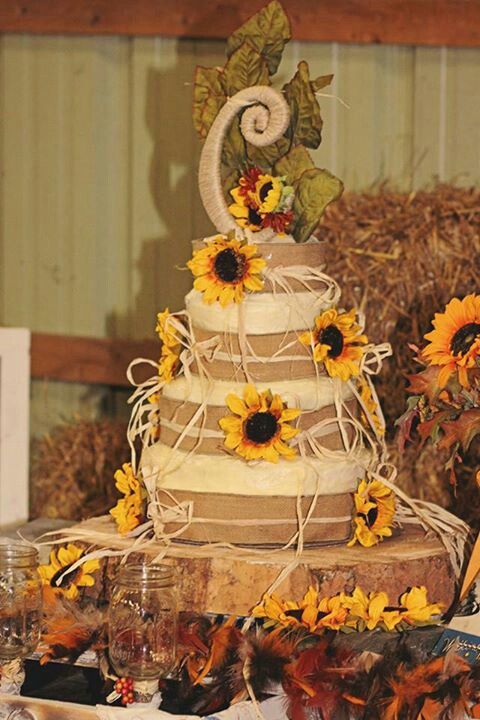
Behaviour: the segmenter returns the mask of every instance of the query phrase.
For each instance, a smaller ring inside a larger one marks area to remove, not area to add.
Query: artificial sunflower
[[[345,597],[344,593],[331,597],[319,598],[317,590],[311,586],[300,602],[282,600],[274,593],[270,595],[265,595],[260,604],[253,608],[252,615],[266,620],[265,626],[272,624],[287,626],[303,627],[311,633],[318,633],[326,629],[337,630],[346,625],[348,610],[344,603]],[[352,627],[352,621],[348,624]]]
[[[257,207],[251,204],[239,188],[235,188],[230,191],[235,202],[230,205],[228,209],[230,213],[235,219],[238,225],[253,232],[257,232],[262,229],[263,219],[259,213]]]
[[[385,428],[379,416],[377,403],[373,396],[371,389],[367,381],[362,378],[359,383],[360,395],[361,401],[368,412],[377,435],[382,436],[385,434]],[[367,427],[370,427],[370,422],[365,413],[362,413],[362,420]]]
[[[293,219],[293,214],[291,210],[294,194],[294,188],[286,183],[285,177],[280,177],[261,172],[258,168],[249,168],[242,176],[237,187],[233,188],[230,192],[234,201],[229,207],[229,211],[240,226],[255,232],[268,227],[281,234],[287,230]]]
[[[173,349],[179,347],[181,343],[181,341],[172,322],[173,316],[167,307],[164,311],[157,314],[157,324],[155,329],[158,334],[163,346]]]
[[[171,382],[178,372],[180,365],[179,347],[177,348],[171,348],[163,344],[158,366],[158,378],[167,384]]]
[[[158,369],[158,375],[160,379],[167,384],[171,382],[179,370],[180,364],[181,340],[178,334],[178,330],[174,325],[172,321],[174,316],[170,313],[168,307],[162,312],[158,313],[157,320],[156,330],[162,343],[161,354]]]
[[[402,615],[402,619],[410,625],[419,624],[428,624],[431,620],[432,616],[437,616],[441,614],[443,607],[439,604],[429,604],[427,597],[427,590],[425,586],[413,587],[407,592],[402,595],[400,599],[400,608]]]
[[[360,632],[365,629],[372,630],[380,625],[384,625],[387,630],[393,630],[402,620],[402,616],[398,608],[390,606],[387,593],[383,592],[372,592],[367,596],[360,587],[356,586],[351,596],[346,596],[343,603],[348,607],[349,611],[350,619],[357,620],[357,628]]]
[[[442,366],[438,379],[440,389],[445,387],[451,375],[457,370],[459,383],[467,389],[470,385],[468,375],[468,371],[480,365],[480,295],[470,294],[462,300],[455,298],[448,303],[443,313],[436,313],[432,324],[434,329],[425,335],[425,339],[430,342],[421,353],[430,365]]]
[[[74,600],[79,596],[79,587],[90,587],[94,585],[95,581],[92,574],[99,569],[100,565],[98,560],[87,560],[74,570],[69,572],[69,568],[84,555],[84,549],[69,542],[66,547],[59,548],[58,551],[52,550],[50,554],[50,564],[39,566],[38,571],[44,585],[48,585],[54,588],[58,588],[67,599]],[[57,584],[63,574],[64,576],[59,584]]]
[[[313,348],[313,357],[316,363],[323,363],[326,371],[331,377],[337,377],[346,382],[352,376],[358,376],[360,371],[360,363],[364,350],[360,347],[368,342],[367,336],[363,334],[360,326],[356,321],[356,312],[354,308],[348,312],[339,312],[336,308],[331,308],[315,318],[315,330],[303,333],[298,339],[304,346]]]
[[[144,515],[144,502],[146,495],[144,488],[134,474],[133,469],[130,463],[124,463],[121,469],[117,470],[114,475],[116,487],[125,496],[119,499],[115,507],[110,510],[110,513],[115,520],[120,534],[125,535],[137,527],[140,523]]]
[[[259,393],[253,385],[247,385],[243,395],[243,400],[238,396],[232,393],[227,396],[226,403],[233,414],[220,419],[219,424],[225,434],[225,446],[247,460],[258,460],[262,459],[276,463],[281,456],[287,459],[293,459],[297,453],[296,449],[288,445],[288,441],[298,434],[299,429],[293,427],[288,423],[300,415],[301,410],[287,407],[278,394],[273,395],[269,390]]]
[[[356,515],[354,519],[355,529],[354,535],[347,546],[352,546],[357,542],[366,547],[371,547],[377,544],[385,537],[391,537],[395,510],[395,500],[394,493],[381,482],[377,480],[370,481],[362,480],[354,496]]]
[[[203,301],[210,304],[218,300],[223,308],[232,302],[239,303],[243,300],[246,291],[257,292],[263,289],[263,280],[259,277],[266,265],[265,260],[258,255],[257,246],[234,239],[228,239],[222,236],[218,236],[203,248],[195,252],[192,258],[187,264],[195,277],[194,288],[198,291],[203,293]]]

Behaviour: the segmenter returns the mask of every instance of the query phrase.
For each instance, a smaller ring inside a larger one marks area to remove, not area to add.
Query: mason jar
[[[113,588],[109,611],[109,652],[111,663],[118,676],[128,676],[138,680],[154,680],[166,675],[172,670],[176,655],[177,615],[177,605],[174,569],[166,565],[129,563],[119,567]]]
[[[13,659],[26,657],[35,649],[40,639],[41,625],[42,599],[41,579],[38,573],[38,551],[32,546],[19,543],[0,544],[0,665]]]

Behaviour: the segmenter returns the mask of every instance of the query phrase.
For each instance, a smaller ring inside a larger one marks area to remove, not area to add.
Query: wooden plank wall
[[[179,307],[190,282],[189,274],[171,268],[186,263],[191,238],[212,233],[199,201],[195,177],[199,146],[191,125],[191,82],[195,65],[223,64],[223,42],[154,38],[5,35],[0,39],[0,177],[0,324],[26,326],[35,331],[99,337],[152,337],[156,310]],[[336,98],[323,97],[324,139],[316,160],[343,178],[349,190],[365,190],[386,180],[404,191],[431,184],[436,178],[469,185],[480,181],[480,49],[294,42],[289,45],[278,80],[288,80],[300,58],[308,59],[313,75],[334,72],[336,79],[331,91],[349,105],[348,109]],[[91,413],[123,406],[125,397],[105,388],[34,382],[32,428],[36,434],[73,412]]]

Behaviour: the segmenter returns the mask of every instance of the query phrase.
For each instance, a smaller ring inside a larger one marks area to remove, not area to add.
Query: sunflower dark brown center
[[[255,209],[249,206],[248,211],[248,220],[249,224],[257,226],[259,226],[262,224],[262,220],[261,216],[257,213]]]
[[[268,195],[268,194],[273,187],[273,185],[271,181],[270,181],[266,183],[260,188],[259,195],[260,201],[263,203],[266,199]]]
[[[330,346],[330,350],[328,352],[328,356],[332,358],[338,357],[342,352],[344,345],[344,339],[342,333],[336,326],[332,324],[321,330],[318,335],[318,339],[321,345],[322,344]]]
[[[80,577],[81,573],[81,567],[79,567],[75,570],[73,572],[69,572],[70,565],[68,565],[59,569],[51,579],[50,584],[51,587],[59,587],[64,589],[70,587]],[[63,574],[64,576],[62,580],[58,586],[57,581]]]
[[[256,412],[249,417],[245,423],[245,434],[248,440],[258,444],[263,444],[269,441],[276,435],[278,428],[278,423],[276,417],[270,412],[267,411],[263,412]]]
[[[465,325],[458,330],[454,335],[451,341],[450,347],[453,354],[456,355],[461,354],[463,355],[467,353],[476,339],[480,334],[480,323],[471,322]]]
[[[292,617],[300,622],[304,611],[303,609],[293,609],[287,610],[284,613],[286,617]],[[317,615],[314,622],[317,622],[327,615],[327,613],[321,611],[317,611]]]
[[[226,248],[218,253],[215,258],[214,265],[215,273],[223,282],[234,282],[241,279],[243,277],[245,270],[245,260],[243,256],[237,253],[232,248]]]
[[[361,513],[362,517],[364,518],[368,528],[371,529],[372,527],[375,523],[378,517],[378,506],[374,506],[376,507],[370,509],[367,513]]]

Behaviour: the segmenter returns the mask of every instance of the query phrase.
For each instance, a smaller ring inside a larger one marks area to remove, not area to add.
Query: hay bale
[[[443,459],[428,446],[418,456],[418,451],[408,453],[400,460],[393,441],[395,420],[404,412],[406,397],[406,375],[418,371],[407,343],[421,344],[424,334],[429,331],[434,313],[442,311],[450,298],[478,291],[480,271],[480,190],[441,185],[432,191],[421,191],[408,194],[385,191],[375,194],[347,194],[338,202],[329,207],[318,235],[326,246],[327,271],[340,283],[343,293],[342,299],[345,307],[357,306],[365,312],[367,335],[376,343],[389,341],[393,349],[393,359],[387,360],[376,385],[387,422],[392,452],[400,467],[399,483],[411,494],[451,507],[465,517],[472,516],[472,493],[468,458],[460,480],[459,500],[454,502],[443,467]]]
[[[126,437],[126,423],[118,421],[105,419],[96,421],[79,419],[58,425],[51,433],[33,442],[31,474],[31,518],[44,517],[80,520],[97,515],[102,515],[115,505],[118,496],[113,477],[115,470],[130,457],[130,452]]]

